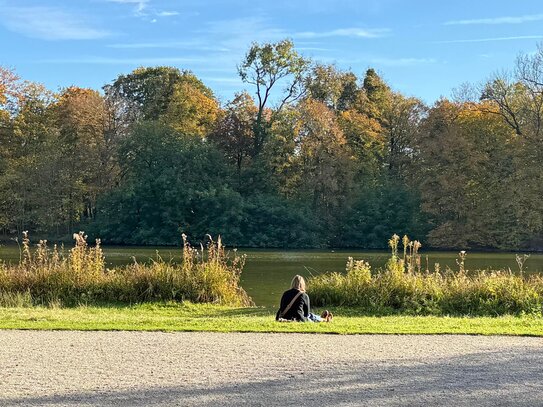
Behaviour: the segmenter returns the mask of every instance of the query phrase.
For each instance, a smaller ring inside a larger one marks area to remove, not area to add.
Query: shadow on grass
[[[186,302],[187,303],[164,302],[166,303],[150,302],[148,303],[129,304],[125,303],[106,303],[82,304],[78,306],[60,308],[67,310],[76,310],[81,309],[113,311],[132,313],[155,313],[166,316],[185,316],[195,318],[226,317],[265,317],[275,315],[275,310],[271,308],[254,306],[252,307],[234,307],[224,306],[206,303],[198,304]]]
[[[200,304],[188,303],[175,303],[171,302],[163,303],[154,303],[149,303],[130,304],[112,303],[108,303],[89,305],[90,308],[95,307],[113,310],[135,312],[141,312],[158,311],[162,313],[173,314],[177,313],[195,318],[224,317],[265,317],[272,316],[274,319],[277,309],[273,307],[251,306],[253,307],[231,307],[205,303]],[[334,315],[346,317],[375,317],[398,316],[415,316],[399,312],[395,312],[390,310],[385,310],[378,312],[356,307],[314,307],[311,311],[316,314],[320,315],[325,309],[331,311]],[[74,310],[78,307],[70,307]]]
[[[207,303],[173,302],[166,302],[120,303],[103,303],[81,304],[76,306],[53,308],[44,306],[28,307],[29,310],[52,310],[56,309],[70,311],[87,310],[92,314],[109,313],[117,313],[131,315],[138,314],[144,316],[148,314],[165,317],[189,317],[194,319],[203,318],[225,318],[248,317],[268,317],[274,319],[277,309],[273,307],[252,306],[248,307],[237,307],[225,306]],[[326,308],[337,317],[355,318],[366,317],[456,317],[475,317],[501,317],[509,315],[478,315],[452,314],[448,315],[407,313],[396,310],[386,309],[377,311],[356,307],[313,307],[312,312],[320,315]]]

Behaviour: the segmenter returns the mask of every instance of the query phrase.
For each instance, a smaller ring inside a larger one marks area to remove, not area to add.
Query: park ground
[[[462,317],[408,316],[404,315],[366,316],[356,309],[341,308],[331,309],[336,315],[332,323],[279,323],[274,321],[274,309],[261,307],[235,308],[208,304],[174,303],[129,306],[29,307],[0,308],[0,365],[3,371],[0,386],[0,406],[217,406],[291,406],[401,406],[538,406],[543,398],[543,319],[535,316]]]
[[[539,406],[543,397],[543,356],[542,339],[533,337],[450,335],[323,335],[274,333],[150,332],[0,330],[0,365],[3,371],[0,386],[0,406],[219,406],[401,406]]]

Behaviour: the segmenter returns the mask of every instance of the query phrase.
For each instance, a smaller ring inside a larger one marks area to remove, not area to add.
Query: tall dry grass
[[[250,298],[239,284],[245,258],[234,253],[230,258],[226,253],[220,237],[215,242],[210,236],[208,245],[199,249],[191,247],[183,234],[183,255],[180,263],[166,262],[158,256],[145,264],[135,262],[128,266],[110,269],[106,267],[105,259],[99,239],[94,247],[90,247],[83,232],[74,235],[75,246],[66,253],[55,245],[52,249],[48,247],[47,241],[40,241],[35,250],[31,250],[31,245],[27,233],[23,236],[21,250],[21,262],[16,265],[0,264],[0,305],[7,306],[42,305],[67,306],[83,304],[112,303],[135,303],[155,301],[182,301],[201,302],[240,306],[253,304]]]
[[[468,272],[465,268],[466,252],[460,252],[457,260],[458,270],[454,271],[450,269],[441,272],[439,265],[435,265],[432,271],[422,265],[422,258],[419,252],[420,242],[409,240],[406,235],[402,240],[403,255],[397,254],[400,238],[396,235],[388,242],[391,249],[391,256],[383,270],[372,272],[370,264],[362,260],[347,259],[346,273],[329,273],[310,278],[308,286],[312,304],[319,306],[349,306],[363,308],[366,312],[376,314],[401,313],[427,315],[477,315],[532,314],[541,315],[543,302],[543,278],[538,275],[525,275],[520,267],[520,273],[514,273],[510,270],[482,271]]]

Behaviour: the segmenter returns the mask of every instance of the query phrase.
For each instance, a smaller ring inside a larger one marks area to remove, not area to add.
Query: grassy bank
[[[96,306],[103,304],[121,304],[125,305],[174,301],[240,307],[252,305],[252,301],[240,285],[240,278],[245,260],[234,252],[228,257],[219,238],[217,242],[210,239],[207,248],[194,249],[185,241],[182,250],[182,258],[180,262],[165,261],[158,256],[147,263],[134,262],[130,265],[108,269],[105,265],[104,255],[99,242],[93,247],[88,246],[83,232],[75,235],[76,245],[68,251],[55,247],[51,248],[42,240],[33,251],[26,235],[22,242],[20,263],[15,265],[0,264],[0,307],[24,309],[35,306],[56,309],[59,313],[63,307]],[[541,317],[543,302],[543,278],[539,275],[526,275],[522,273],[522,263],[518,274],[507,270],[468,272],[464,266],[466,253],[460,252],[458,260],[458,270],[441,270],[437,263],[431,271],[428,264],[424,265],[419,250],[421,243],[402,238],[403,254],[399,253],[400,237],[394,236],[390,241],[392,252],[391,257],[384,268],[374,272],[366,261],[349,258],[346,273],[330,273],[310,278],[308,286],[312,305],[325,308],[357,309],[357,314],[380,316],[396,315],[443,316],[472,316],[529,315]]]
[[[104,255],[98,239],[94,247],[87,246],[86,237],[82,232],[74,235],[76,245],[66,253],[55,245],[51,250],[45,241],[40,241],[35,250],[31,250],[29,239],[25,233],[21,248],[21,260],[18,265],[0,264],[0,306],[74,306],[84,304],[111,303],[135,303],[161,301],[186,301],[237,306],[251,305],[252,301],[238,283],[244,264],[244,258],[234,254],[229,260],[220,239],[215,242],[210,237],[208,246],[199,250],[191,247],[185,239],[182,251],[182,260],[178,263],[164,260],[158,256],[149,263],[141,264],[135,261],[127,266],[110,269],[106,268]]]
[[[0,329],[73,330],[120,330],[143,331],[204,331],[227,332],[286,332],[348,334],[463,334],[486,335],[518,335],[543,336],[543,320],[532,316],[516,317],[511,316],[495,317],[475,317],[395,316],[376,317],[360,315],[359,311],[346,308],[333,309],[336,316],[332,323],[280,323],[274,321],[274,309],[251,307],[238,308],[206,304],[143,304],[135,306],[84,307],[64,308],[30,307],[0,308]]]
[[[522,315],[527,314],[541,316],[543,304],[543,278],[539,275],[525,275],[522,271],[522,258],[518,258],[520,271],[514,274],[511,270],[500,270],[468,271],[464,265],[466,253],[461,251],[457,260],[458,270],[441,270],[439,264],[435,264],[430,271],[428,264],[424,265],[419,251],[420,243],[416,241],[410,241],[406,236],[402,239],[403,247],[403,255],[398,253],[400,238],[396,235],[389,241],[392,251],[391,256],[384,269],[373,271],[369,263],[362,260],[348,259],[345,273],[328,273],[311,278],[309,282],[310,296],[314,305],[357,307],[374,314],[388,314],[401,313],[413,315],[464,315],[477,316]]]

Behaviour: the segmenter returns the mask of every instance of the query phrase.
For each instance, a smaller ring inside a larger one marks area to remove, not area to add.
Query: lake
[[[382,251],[330,250],[309,250],[245,249],[238,252],[247,255],[246,265],[241,280],[242,285],[253,299],[257,305],[270,306],[277,306],[282,292],[289,288],[290,281],[295,274],[300,274],[306,277],[332,271],[344,271],[347,257],[351,256],[357,259],[363,259],[369,262],[374,270],[383,266],[389,257],[389,252]],[[125,247],[111,246],[104,248],[107,262],[111,266],[129,263],[135,258],[139,261],[144,261],[156,256],[157,250],[164,260],[180,260],[181,249],[166,247]],[[468,252],[466,262],[466,268],[470,270],[485,269],[497,269],[510,268],[514,271],[519,271],[514,253],[504,253]],[[434,263],[439,263],[443,271],[447,266],[454,269],[458,268],[456,264],[457,252],[432,252],[422,253],[422,264],[425,269],[427,255],[431,271]],[[543,272],[543,254],[530,254],[530,256],[523,267],[527,272]],[[19,252],[16,246],[0,246],[0,259],[7,261],[19,261]]]

